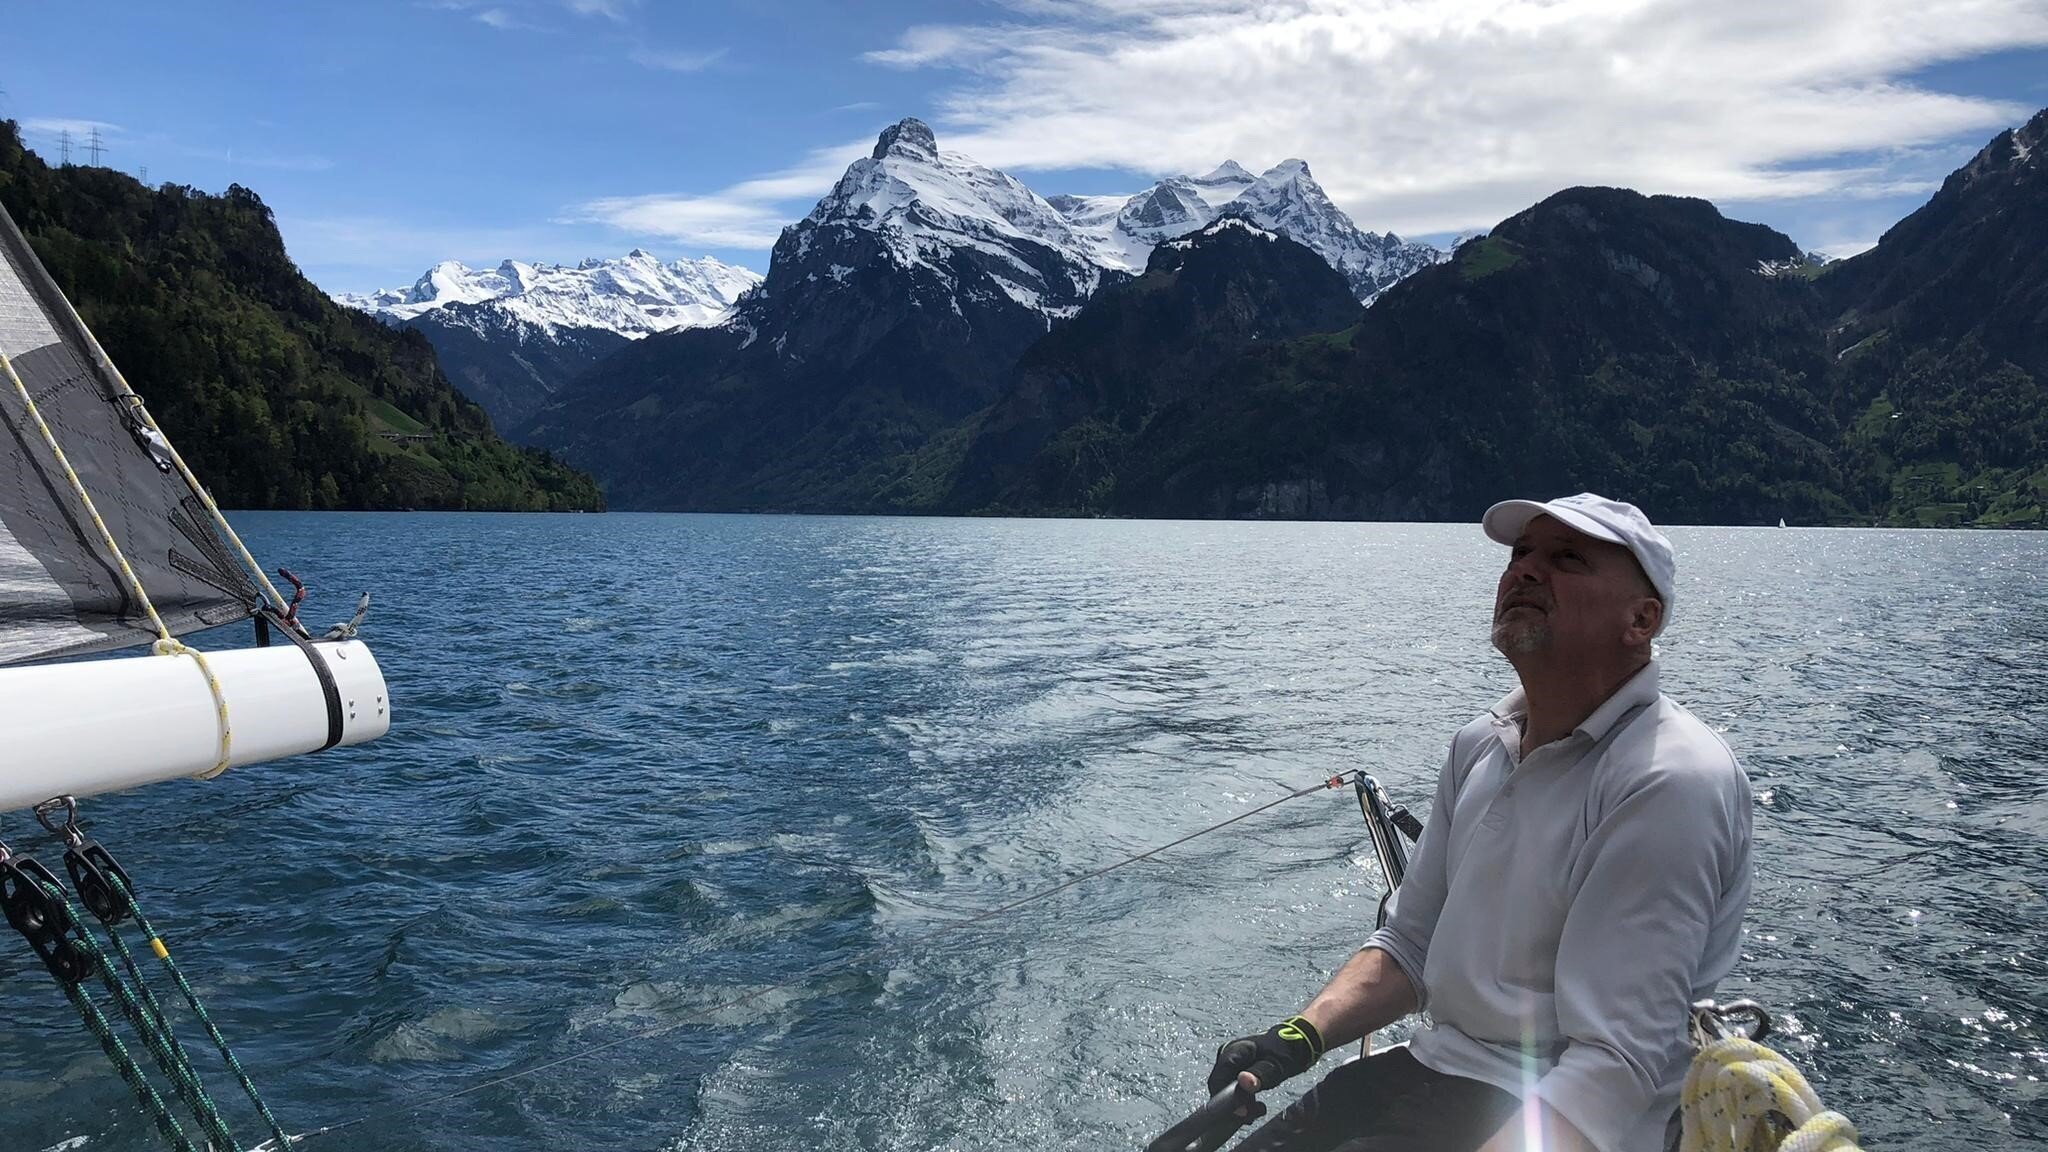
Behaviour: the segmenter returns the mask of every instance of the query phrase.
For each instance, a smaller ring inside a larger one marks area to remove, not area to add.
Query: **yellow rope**
[[[232,736],[226,701],[218,679],[203,655],[173,637],[150,600],[146,590],[119,546],[25,384],[4,353],[0,350],[0,368],[14,386],[29,416],[37,427],[84,509],[100,533],[104,543],[159,636],[152,649],[156,654],[190,656],[204,677],[216,706],[219,736],[217,762],[200,775],[200,779],[209,779],[225,771],[229,765]]]
[[[1713,1041],[1698,1052],[1684,1081],[1681,1098],[1683,1129],[1680,1152],[1859,1152],[1857,1129],[1840,1113],[1824,1110],[1817,1096],[1800,1072],[1783,1055],[1749,1039],[1737,1037]]]

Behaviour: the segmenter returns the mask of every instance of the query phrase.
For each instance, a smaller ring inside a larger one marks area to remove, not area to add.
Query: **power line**
[[[60,148],[61,166],[71,166],[71,134],[69,128],[60,131]]]
[[[100,130],[96,124],[91,130],[87,147],[90,166],[100,166],[103,146]]]

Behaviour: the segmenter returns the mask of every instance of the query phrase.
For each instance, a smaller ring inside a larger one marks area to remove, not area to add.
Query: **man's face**
[[[1492,636],[1493,644],[1508,657],[1545,653],[1571,658],[1600,655],[1646,643],[1661,617],[1661,605],[1644,606],[1655,595],[1630,552],[1620,545],[1592,538],[1547,515],[1533,518],[1513,546],[1510,562],[1498,582]]]

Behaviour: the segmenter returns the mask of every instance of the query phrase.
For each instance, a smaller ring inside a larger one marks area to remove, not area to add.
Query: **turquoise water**
[[[1344,768],[1367,767],[1422,810],[1449,734],[1512,683],[1484,638],[1499,553],[1468,526],[978,521],[737,517],[240,514],[235,519],[267,562],[294,566],[315,589],[311,620],[342,619],[364,587],[377,597],[366,633],[390,680],[398,728],[379,744],[89,802],[92,832],[120,858],[289,1129],[348,1125],[302,1144],[311,1152],[468,1152],[486,1149],[1102,1149],[1135,1147],[1195,1102],[1213,1045],[1295,1010],[1368,930],[1379,889],[1349,793],[1320,793],[1002,919],[924,939],[929,930],[1194,829]],[[2048,1140],[2047,904],[2048,534],[1677,529],[1682,590],[1662,651],[1667,690],[1727,735],[1756,782],[1758,879],[1742,968],[1722,993],[1758,997],[1780,1012],[1786,1048],[1877,1146],[1960,1149]],[[10,933],[0,948],[0,1148],[142,1150],[155,1138],[49,981]],[[735,1009],[710,1010],[835,959],[846,965]],[[8,814],[0,838],[55,859],[39,829]],[[492,1078],[608,1044],[595,1054],[494,1086]]]

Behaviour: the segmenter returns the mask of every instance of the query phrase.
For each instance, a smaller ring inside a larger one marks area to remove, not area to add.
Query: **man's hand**
[[[1294,1016],[1259,1035],[1231,1040],[1220,1047],[1208,1081],[1211,1094],[1221,1091],[1235,1081],[1248,1092],[1262,1091],[1308,1069],[1325,1051],[1323,1039],[1317,1027],[1301,1016]]]

